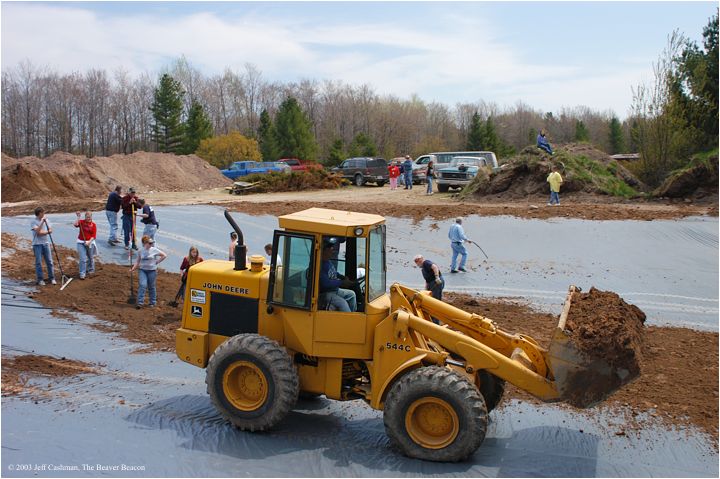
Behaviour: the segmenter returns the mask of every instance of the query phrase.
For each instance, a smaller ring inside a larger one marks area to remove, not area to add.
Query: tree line
[[[220,74],[206,76],[181,56],[156,78],[146,73],[133,78],[127,72],[92,69],[84,73],[61,74],[24,62],[2,73],[2,151],[16,157],[31,155],[45,157],[58,150],[89,156],[145,151],[196,152],[209,137],[244,139],[240,149],[250,151],[256,148],[265,161],[288,156],[334,164],[351,155],[377,155],[389,158],[406,154],[415,156],[432,151],[476,149],[494,150],[502,159],[533,143],[539,130],[544,129],[552,143],[588,142],[610,154],[622,152],[641,152],[644,157],[665,159],[648,167],[647,178],[653,177],[649,169],[659,169],[658,177],[691,153],[693,148],[717,145],[717,13],[705,28],[702,48],[676,34],[662,60],[655,66],[656,84],[636,88],[629,117],[622,121],[611,111],[595,111],[585,106],[565,107],[555,112],[543,112],[521,101],[506,107],[482,100],[451,105],[425,101],[414,94],[405,100],[394,95],[379,95],[368,85],[355,86],[338,81],[308,79],[290,83],[268,81],[256,67],[247,63],[241,71],[226,70]],[[227,161],[224,153],[217,162]]]

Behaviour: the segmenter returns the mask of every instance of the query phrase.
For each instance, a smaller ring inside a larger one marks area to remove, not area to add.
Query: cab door
[[[313,312],[314,302],[313,287],[316,281],[314,268],[316,252],[316,243],[314,235],[275,231],[273,241],[273,255],[271,262],[267,301],[267,326],[269,330],[281,331],[284,337],[279,341],[290,349],[306,354],[312,354],[313,340]]]

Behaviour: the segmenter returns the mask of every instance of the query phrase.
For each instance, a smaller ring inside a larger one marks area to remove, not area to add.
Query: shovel
[[[175,297],[173,301],[169,302],[168,305],[172,307],[177,307],[179,304],[179,300],[180,296],[184,289],[186,284],[185,281],[182,281],[179,289],[177,292]]]
[[[133,265],[133,248],[136,244],[135,229],[135,209],[133,204],[132,209],[132,218],[133,222],[132,227],[132,236],[131,247],[129,253],[130,267],[132,268]],[[137,302],[137,298],[134,292],[132,269],[130,269],[130,294],[127,300],[127,304],[134,304]]]
[[[483,249],[481,248],[479,244],[473,241],[469,240],[467,240],[468,242],[473,244],[479,248],[486,258],[487,259],[489,259],[487,255]]]
[[[65,275],[62,267],[61,262],[54,243],[52,236],[49,231],[49,226],[47,223],[46,219],[43,219],[44,224],[45,223],[52,246],[54,252],[56,257],[61,274],[61,286],[60,291],[64,290],[69,284],[73,278]]]

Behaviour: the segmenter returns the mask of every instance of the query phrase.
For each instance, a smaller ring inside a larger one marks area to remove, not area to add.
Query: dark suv
[[[373,182],[382,187],[385,183],[389,181],[388,168],[386,160],[382,158],[362,157],[348,158],[337,167],[330,170],[337,173],[350,180],[357,186],[361,186],[368,182]]]

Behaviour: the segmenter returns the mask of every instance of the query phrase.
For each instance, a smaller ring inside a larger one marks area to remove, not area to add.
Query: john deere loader
[[[467,458],[481,445],[486,433],[488,414],[500,401],[506,381],[546,402],[569,401],[583,407],[599,401],[632,378],[623,370],[616,370],[600,358],[586,358],[575,347],[563,327],[573,293],[572,288],[550,346],[545,348],[528,336],[503,331],[491,319],[469,313],[395,282],[388,289],[386,275],[386,225],[382,216],[327,209],[313,208],[279,217],[279,229],[274,232],[272,261],[265,265],[263,256],[250,256],[248,268],[242,232],[226,210],[225,215],[239,236],[234,262],[211,259],[190,267],[181,326],[176,335],[176,351],[179,359],[206,370],[207,391],[220,414],[241,430],[262,431],[277,425],[295,405],[299,395],[322,395],[335,400],[362,400],[371,407],[383,411],[385,428],[392,444],[407,456],[434,461],[458,461]],[[321,288],[321,275],[332,269],[356,299],[338,307],[337,297]]]

